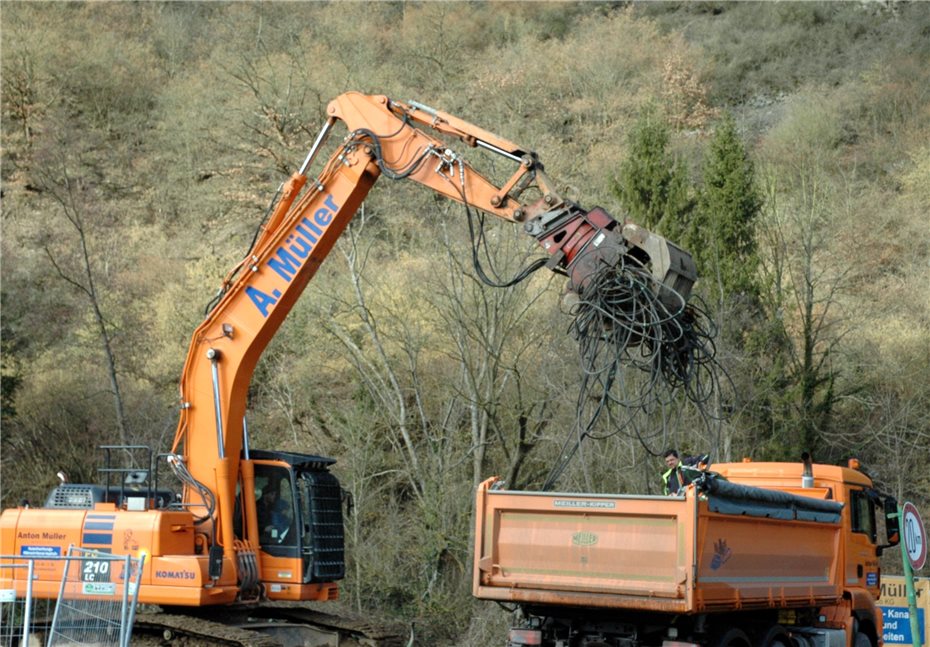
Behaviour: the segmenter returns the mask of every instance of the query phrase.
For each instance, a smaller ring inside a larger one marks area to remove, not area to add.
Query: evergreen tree
[[[620,166],[620,174],[613,184],[614,193],[633,221],[642,226],[673,238],[681,231],[693,206],[686,167],[669,152],[670,131],[667,119],[658,110],[654,104],[649,104],[642,111],[628,138],[629,155]]]
[[[759,262],[756,245],[755,228],[763,203],[755,185],[754,166],[738,133],[732,116],[727,114],[718,126],[711,140],[705,157],[703,184],[699,193],[697,207],[689,225],[685,241],[697,262],[699,274],[716,285],[721,299],[732,297],[757,303],[759,294],[758,275]]]
[[[715,343],[720,363],[732,388],[715,405],[715,416],[722,417],[721,405],[742,411],[745,417],[731,423],[723,422],[724,447],[744,436],[744,429],[768,430],[771,426],[771,411],[778,406],[779,389],[772,388],[760,393],[761,386],[784,383],[782,357],[784,333],[780,320],[763,318],[755,228],[761,212],[762,202],[755,184],[754,167],[731,116],[725,115],[715,129],[704,154],[702,179],[695,208],[680,241],[693,255],[701,281],[701,290],[708,298],[711,317],[720,327]],[[773,349],[772,364],[756,362],[748,359],[761,348]],[[771,440],[766,431],[762,431],[761,443]]]

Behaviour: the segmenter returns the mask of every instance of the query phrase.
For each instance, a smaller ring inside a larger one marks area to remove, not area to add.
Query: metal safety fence
[[[34,564],[31,560],[26,562],[10,564],[0,562],[0,647],[12,647],[19,644],[26,645],[33,625],[33,615],[34,607],[31,587],[33,579]],[[15,584],[16,579],[24,582],[24,592],[23,596],[18,596]]]
[[[128,647],[132,632],[144,557],[118,556],[94,550],[71,547],[66,555],[18,556],[0,556],[0,647],[47,647],[71,645],[91,645],[102,647]],[[40,569],[61,569],[60,581],[56,583],[57,598],[45,600],[54,589],[38,596],[36,573]]]

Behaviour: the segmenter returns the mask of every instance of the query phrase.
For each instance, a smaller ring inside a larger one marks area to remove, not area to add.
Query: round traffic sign
[[[920,570],[924,565],[927,555],[927,535],[922,521],[916,507],[911,502],[905,502],[902,509],[903,537],[906,555],[914,571]]]

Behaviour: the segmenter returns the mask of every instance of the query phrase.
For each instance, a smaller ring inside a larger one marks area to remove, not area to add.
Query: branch
[[[43,246],[43,249],[46,253],[49,259],[59,276],[65,281],[84,293],[88,298],[93,298],[92,293],[82,284],[69,277],[61,268],[58,264],[48,246]]]

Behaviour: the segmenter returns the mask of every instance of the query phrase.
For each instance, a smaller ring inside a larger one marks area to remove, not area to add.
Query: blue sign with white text
[[[37,558],[60,557],[61,555],[61,548],[57,546],[46,546],[24,545],[20,547],[20,556],[25,557]]]
[[[883,618],[883,639],[886,644],[899,645],[913,645],[913,640],[910,622],[909,607],[881,607]],[[926,645],[924,609],[918,607],[917,612],[919,630],[921,635],[921,644]]]

